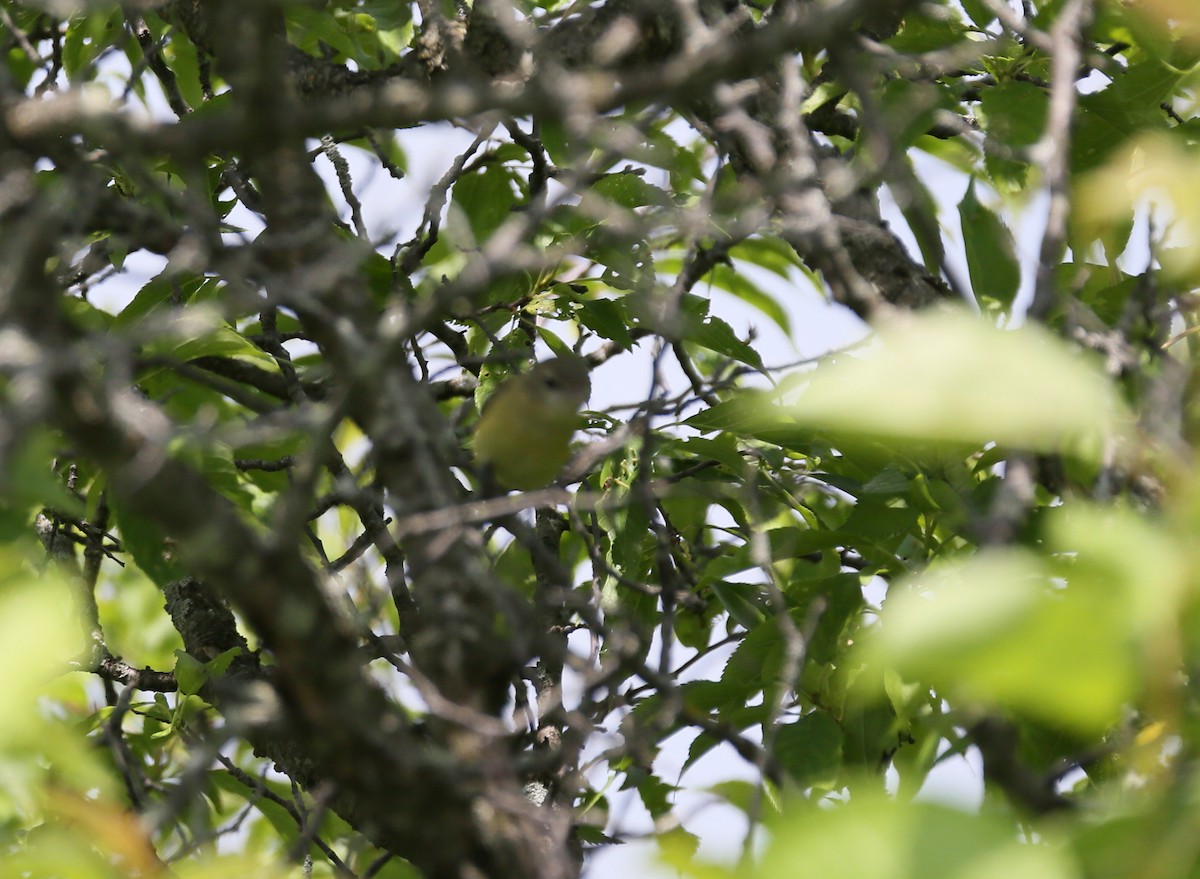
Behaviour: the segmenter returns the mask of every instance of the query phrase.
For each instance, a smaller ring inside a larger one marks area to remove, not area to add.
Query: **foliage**
[[[0,661],[0,853],[8,876],[272,876],[302,862],[313,875],[567,878],[635,831],[614,807],[637,796],[665,862],[692,876],[1200,876],[1196,845],[1200,570],[1196,326],[1200,201],[1194,141],[1200,20],[1190,0],[924,0],[659,0],[551,0],[93,3],[0,1]],[[595,391],[578,454],[556,487],[490,496],[467,450],[480,405],[511,371],[571,351],[587,357]],[[711,754],[749,763],[753,781],[724,781],[703,791],[752,830],[721,842],[742,861],[713,860],[683,807],[697,786],[663,768],[680,748],[685,771]],[[864,321],[861,342],[789,359],[737,325],[743,313],[787,335],[844,312]],[[983,762],[986,800],[973,812],[918,797],[933,771],[967,755]],[[1047,218],[1030,260],[1030,218]]]

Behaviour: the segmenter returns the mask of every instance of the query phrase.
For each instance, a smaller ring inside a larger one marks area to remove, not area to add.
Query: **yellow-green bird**
[[[474,453],[477,464],[501,486],[510,489],[533,489],[547,485],[559,475],[570,457],[570,442],[580,422],[579,411],[590,395],[591,385],[587,366],[581,357],[568,356],[542,361],[528,371],[505,380],[485,403],[474,437]]]

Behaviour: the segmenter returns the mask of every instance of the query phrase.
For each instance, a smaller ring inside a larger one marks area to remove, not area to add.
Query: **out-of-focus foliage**
[[[685,876],[1076,879],[1200,877],[1197,701],[1200,382],[1196,368],[1200,215],[1197,102],[1200,26],[1192,2],[948,0],[691,0],[152,3],[0,2],[0,822],[2,876],[177,876],[574,877],[639,835]],[[574,459],[555,487],[502,498],[472,464],[470,433],[494,389],[534,359],[584,355],[594,388]],[[966,758],[982,766],[983,806],[972,811],[921,797],[931,775]],[[730,832],[701,838],[696,806],[716,801]],[[707,788],[691,780],[724,762],[750,766]]]

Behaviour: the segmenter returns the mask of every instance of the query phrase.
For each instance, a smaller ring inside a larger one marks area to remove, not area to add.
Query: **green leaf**
[[[233,660],[243,653],[243,648],[239,647],[234,647],[223,652],[206,663],[206,669],[211,677],[223,675],[227,671]]]
[[[807,645],[806,658],[807,662],[823,664],[835,662],[847,647],[847,633],[854,630],[864,605],[861,583],[857,574],[837,574],[830,576],[820,577],[805,584],[805,592],[811,596],[802,613],[792,612],[797,619],[797,625],[803,625],[813,598],[818,596],[824,601],[824,608],[817,620],[817,625]],[[794,580],[788,584],[788,596],[793,597],[798,590],[800,583]]]
[[[176,650],[176,657],[175,674],[180,693],[186,695],[197,695],[208,679],[209,675],[204,663],[182,650]]]
[[[624,304],[618,300],[606,299],[590,299],[577,305],[577,313],[581,323],[602,337],[618,343],[626,350],[632,349],[634,341],[629,329],[630,320]]]
[[[509,216],[517,204],[516,190],[511,172],[500,164],[489,164],[459,178],[453,188],[454,203],[465,213],[477,245],[486,241]]]
[[[748,633],[731,656],[722,675],[721,682],[733,691],[734,698],[744,702],[747,696],[771,688],[776,680],[784,658],[784,643],[778,622],[772,618],[768,618]]]
[[[962,6],[975,25],[980,28],[986,28],[996,17],[989,7],[981,0],[960,0]]]
[[[175,31],[164,46],[163,53],[171,69],[174,73],[179,91],[187,105],[193,108],[201,106],[204,101],[204,95],[201,87],[199,57],[194,44],[181,32]]]
[[[156,522],[124,506],[119,498],[114,497],[109,501],[117,522],[123,547],[131,555],[138,566],[155,584],[162,587],[187,575],[188,571],[179,559],[173,542],[168,540],[166,533]]]
[[[601,589],[601,603],[607,612],[625,611],[637,624],[649,626],[656,622],[657,596],[626,585],[622,580],[634,583],[644,583],[650,571],[655,552],[654,534],[649,527],[649,520],[644,505],[632,504],[612,511],[599,513],[598,519],[608,541],[605,559],[614,576],[607,577]],[[615,490],[609,496],[618,497],[626,492],[620,485],[621,478],[629,478],[626,473],[615,479],[612,461],[606,461],[602,470],[602,482],[612,481]],[[648,638],[644,647],[648,650]]]
[[[682,302],[683,310],[686,317],[685,336],[687,342],[701,346],[739,361],[759,368],[763,366],[760,355],[749,343],[738,338],[730,325],[721,319],[709,314],[710,303],[705,299],[690,294],[683,297]]]
[[[521,593],[531,600],[535,598],[537,587],[537,581],[529,552],[518,542],[512,541],[501,550],[492,562],[492,567],[497,577],[511,588]]]
[[[1135,221],[1153,205],[1153,216],[1161,213],[1172,218],[1173,229],[1166,246],[1159,246],[1156,254],[1171,281],[1190,285],[1200,274],[1200,253],[1195,243],[1197,223],[1200,218],[1200,186],[1196,186],[1194,149],[1174,134],[1138,136],[1111,157],[1103,167],[1082,177],[1076,188],[1075,208],[1071,223],[1074,249],[1083,251],[1094,240],[1099,240],[1114,267],[1117,257],[1128,245]],[[1112,281],[1117,279],[1116,267],[1103,271]]]
[[[770,841],[756,879],[788,879],[797,875],[797,865],[803,865],[803,875],[830,879],[998,879],[1020,875],[1024,879],[1078,879],[1079,875],[1067,854],[1057,845],[1025,841],[1014,831],[1011,819],[994,811],[973,815],[930,803],[898,803],[880,792],[858,791],[848,802],[821,809],[798,802],[768,824]]]
[[[1165,101],[1179,80],[1180,72],[1155,59],[1144,59],[1118,75],[1109,86],[1101,91],[1080,96],[1071,145],[1072,172],[1076,174],[1096,167],[1122,146],[1131,135],[1140,131],[1166,131],[1165,117],[1160,111],[1160,104]]]
[[[675,865],[682,875],[685,869],[693,860],[699,848],[701,840],[698,836],[688,831],[681,826],[676,825],[661,833],[656,834],[655,840],[658,844],[661,858],[667,863]]]
[[[176,441],[170,447],[173,457],[186,463],[203,476],[208,484],[244,510],[249,510],[254,497],[243,482],[241,473],[234,462],[232,450],[227,446],[217,443],[202,445],[196,442]]]
[[[649,206],[664,206],[670,204],[670,199],[664,190],[646,181],[643,174],[631,171],[610,174],[598,181],[593,187],[594,192],[620,206],[631,209]]]
[[[938,726],[918,722],[911,731],[911,739],[898,748],[893,758],[892,766],[896,771],[899,781],[897,795],[901,800],[907,800],[917,795],[927,780],[929,772],[937,763],[939,749],[948,731]]]
[[[83,502],[68,490],[62,472],[55,464],[60,455],[63,441],[61,435],[44,429],[27,431],[14,445],[9,447],[7,466],[7,483],[0,497],[0,534],[13,541],[27,533],[34,511],[44,507],[65,515],[83,516],[85,512]]]
[[[276,797],[267,797],[248,787],[239,779],[230,773],[223,770],[215,770],[209,774],[210,781],[220,789],[236,796],[240,801],[253,803],[266,819],[282,841],[289,842],[296,839],[298,835],[297,825],[286,805],[290,792],[287,787],[274,780],[267,779],[258,781],[262,786],[274,793]]]
[[[646,132],[644,142],[636,149],[630,151],[630,157],[649,166],[666,169],[670,172],[670,183],[672,190],[685,191],[689,182],[706,180],[700,157],[694,149],[682,146],[665,131],[659,129]]]
[[[99,9],[71,19],[62,43],[62,58],[63,68],[71,82],[76,85],[83,81],[92,80],[95,72],[93,64],[104,49],[113,44],[114,38],[124,34],[122,14],[119,10],[113,11]]]
[[[67,583],[52,566],[36,577],[11,545],[0,546],[0,658],[9,676],[4,687],[0,689],[0,707],[6,720],[0,727],[0,757],[7,757],[6,750],[17,743],[34,741],[41,734],[44,723],[42,711],[36,706],[42,690],[52,673],[61,673],[56,667],[78,653],[85,646],[77,628],[73,631],[63,628],[64,621],[73,621],[76,617]],[[16,781],[15,774],[6,784]]]
[[[1020,269],[1012,234],[995,212],[978,201],[975,190],[975,180],[971,179],[962,201],[958,205],[969,271],[975,295],[983,302],[992,302],[1004,309],[1010,308],[1018,290],[1020,279]]]
[[[778,763],[801,788],[814,785],[835,786],[842,768],[842,756],[843,732],[836,720],[824,711],[814,711],[802,717],[794,723],[781,726],[776,735],[774,756]]]
[[[216,279],[200,277],[181,279],[169,279],[158,277],[145,283],[112,322],[115,329],[127,329],[139,324],[150,315],[167,317],[182,306],[211,298],[218,292],[219,284]]]
[[[702,432],[731,433],[740,437],[757,439],[791,449],[801,449],[813,436],[813,429],[798,422],[786,407],[780,405],[778,395],[742,387],[729,399],[689,417],[682,423]]]
[[[731,434],[719,433],[714,438],[692,437],[682,441],[670,441],[671,450],[692,460],[713,460],[719,462],[727,470],[738,475],[745,469],[745,461],[740,453],[737,438]]]
[[[988,133],[1012,147],[1030,146],[1039,140],[1044,130],[1049,101],[1049,97],[1045,89],[1024,81],[1013,80],[1003,82],[982,91],[980,101],[982,111]]]
[[[905,15],[902,26],[896,35],[887,41],[890,46],[900,52],[916,54],[930,52],[958,44],[966,32],[966,28],[962,21],[946,7],[946,15],[930,16],[917,14]]]
[[[626,291],[643,290],[648,284],[640,283],[645,279],[652,279],[655,269],[653,256],[647,243],[640,240],[620,240],[601,230],[595,230],[588,237],[587,256],[605,268],[600,279],[612,289]]]
[[[898,205],[907,224],[918,244],[926,270],[934,276],[940,274],[945,258],[945,247],[937,220],[938,212],[938,205],[929,190],[924,184],[919,175],[913,172],[910,179],[910,197],[900,201]]]
[[[790,322],[787,313],[777,299],[753,282],[745,273],[725,264],[717,264],[705,278],[715,286],[735,296],[758,310],[768,317],[786,334],[791,335]]]
[[[855,654],[852,661],[830,671],[822,682],[820,705],[827,707],[837,717],[844,732],[843,754],[846,768],[856,773],[876,774],[885,767],[898,746],[904,725],[889,701],[883,699],[885,672],[877,666],[863,665],[861,654]]]
[[[370,16],[361,19],[357,16],[347,15],[340,10],[323,10],[297,5],[289,5],[285,10],[290,42],[312,55],[320,54],[324,45],[337,50],[345,58],[362,62],[370,57],[363,39],[370,33]]]
[[[659,818],[670,813],[672,806],[671,797],[678,789],[652,774],[646,773],[636,780],[636,789],[643,804],[652,817]]]
[[[734,621],[748,630],[756,628],[765,619],[763,595],[761,587],[755,584],[730,582],[719,580],[711,584],[713,593]]]
[[[924,441],[981,445],[990,441],[1037,450],[1065,449],[1088,460],[1102,453],[1102,439],[1119,436],[1131,423],[1122,402],[1104,374],[1082,355],[1035,325],[1004,332],[979,319],[956,311],[897,320],[881,328],[875,344],[861,356],[840,356],[813,373],[811,384],[785,412],[798,422],[885,441]],[[765,409],[754,422],[753,397],[742,401],[744,421],[758,428],[771,416]]]
[[[1152,646],[1169,633],[1186,597],[1187,566],[1168,537],[1132,513],[1075,506],[1053,511],[1047,538],[1055,563],[1023,550],[994,551],[935,567],[893,587],[872,643],[873,657],[895,667],[907,678],[932,684],[943,697],[1000,706],[1082,734],[1098,734],[1117,720],[1138,691],[1143,675],[1156,675]]]
[[[683,607],[677,609],[674,624],[674,633],[680,644],[693,650],[702,651],[711,643],[714,622],[721,608],[712,603],[708,603],[703,608]]]
[[[887,81],[879,98],[895,145],[908,147],[931,128],[936,118],[935,111],[941,109],[954,111],[958,106],[950,91],[942,84],[927,82],[915,82],[900,78]]]
[[[1165,529],[1164,523],[1151,516],[1141,515],[1120,507],[1099,507],[1077,503],[1049,509],[1045,514],[1048,548],[1058,563],[1055,570],[1072,583],[1081,582],[1081,589],[1113,595],[1112,604],[1127,635],[1151,643],[1160,637],[1164,627],[1169,627],[1189,601],[1189,557],[1175,535]]]
[[[790,280],[795,270],[802,267],[802,263],[792,246],[775,237],[767,236],[754,236],[737,243],[729,252],[730,257],[736,261],[743,261],[768,270],[786,280]]]

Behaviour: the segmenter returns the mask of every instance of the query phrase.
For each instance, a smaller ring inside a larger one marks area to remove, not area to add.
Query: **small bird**
[[[474,435],[474,457],[484,474],[504,488],[525,490],[545,486],[559,475],[570,456],[570,442],[579,424],[579,411],[590,395],[591,386],[587,365],[581,357],[567,356],[540,362],[529,371],[506,379],[485,403]]]

